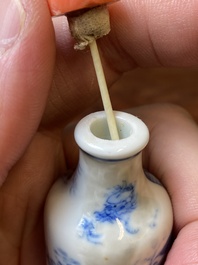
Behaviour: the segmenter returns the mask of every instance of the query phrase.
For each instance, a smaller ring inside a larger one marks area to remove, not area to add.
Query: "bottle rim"
[[[104,111],[99,111],[88,115],[81,119],[77,125],[74,133],[75,139],[80,149],[93,156],[98,158],[111,160],[124,159],[135,155],[142,151],[147,144],[149,139],[149,132],[147,127],[144,122],[135,116],[125,112],[118,111],[114,111],[115,117],[120,138],[119,140],[111,140],[105,113]]]

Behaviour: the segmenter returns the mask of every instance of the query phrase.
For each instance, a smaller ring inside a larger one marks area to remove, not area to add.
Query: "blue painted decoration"
[[[131,212],[137,208],[137,196],[135,193],[135,188],[133,184],[129,183],[128,185],[126,181],[122,181],[122,185],[118,185],[112,188],[107,196],[103,209],[100,211],[95,211],[94,214],[96,221],[105,223],[103,222],[115,223],[117,219],[118,220],[122,222],[124,226],[126,231],[132,234],[137,233],[139,229],[134,229],[130,227],[129,220]]]
[[[96,244],[101,244],[101,235],[96,233],[95,231],[95,227],[93,221],[85,217],[83,219],[82,217],[80,224],[78,228],[78,230],[80,233],[80,237],[85,238],[90,242]]]
[[[102,211],[95,211],[91,216],[83,216],[79,223],[78,228],[78,234],[81,238],[85,238],[89,242],[95,244],[102,244],[103,236],[96,231],[96,225],[94,224],[107,222],[113,224],[119,220],[123,225],[125,229],[128,233],[133,234],[137,233],[140,230],[132,228],[129,221],[131,212],[137,208],[137,197],[135,191],[134,185],[128,184],[124,180],[121,185],[118,185],[109,190],[104,204]]]
[[[68,254],[64,251],[61,249],[59,248],[54,251],[55,252],[56,260],[54,260],[48,256],[48,264],[51,265],[79,265],[81,264],[77,261],[68,256]]]

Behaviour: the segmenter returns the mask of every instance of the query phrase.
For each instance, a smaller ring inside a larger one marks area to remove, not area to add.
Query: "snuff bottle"
[[[49,193],[46,203],[45,212],[45,230],[47,250],[47,265],[159,265],[163,264],[168,248],[172,229],[173,217],[170,199],[164,187],[153,177],[144,171],[142,164],[142,152],[149,139],[149,133],[145,124],[138,118],[130,114],[122,112],[115,112],[120,139],[111,141],[106,120],[105,113],[101,111],[88,115],[79,122],[75,130],[75,138],[80,150],[78,166],[72,177],[68,181],[63,177],[56,182]]]

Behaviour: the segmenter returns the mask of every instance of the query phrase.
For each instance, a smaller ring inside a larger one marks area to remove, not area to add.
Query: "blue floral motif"
[[[137,233],[139,229],[134,229],[130,227],[129,223],[130,213],[137,208],[137,197],[135,193],[135,189],[133,184],[127,184],[126,181],[123,181],[122,185],[118,185],[113,188],[107,198],[102,211],[95,211],[94,214],[96,221],[103,222],[115,223],[117,219],[118,220],[122,221],[126,230],[130,233]]]
[[[56,256],[56,261],[52,259],[49,256],[48,259],[48,264],[51,265],[79,265],[81,264],[77,261],[68,256],[68,254],[64,251],[62,249],[58,248],[58,249],[54,251]]]
[[[80,237],[84,237],[90,242],[96,244],[101,244],[101,235],[96,233],[95,232],[95,227],[93,221],[92,221],[85,217],[85,218],[82,219],[80,223],[79,228],[82,229],[82,233],[81,233]]]

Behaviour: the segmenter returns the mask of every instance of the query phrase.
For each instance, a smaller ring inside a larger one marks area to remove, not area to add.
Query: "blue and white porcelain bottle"
[[[120,140],[110,140],[107,124],[104,112],[96,112],[85,117],[79,122],[75,130],[75,138],[80,150],[79,164],[72,178],[67,183],[63,178],[58,180],[51,190],[47,199],[45,211],[45,229],[48,258],[48,265],[157,265],[162,264],[167,251],[168,242],[171,234],[173,219],[171,203],[167,192],[160,184],[149,180],[146,176],[142,167],[142,158],[141,152],[148,142],[149,134],[146,125],[138,118],[124,112],[115,112],[120,136]]]

